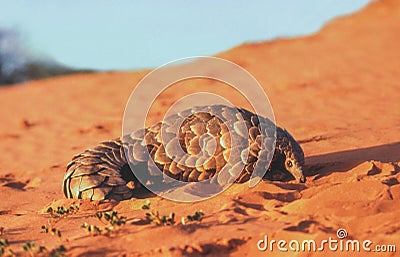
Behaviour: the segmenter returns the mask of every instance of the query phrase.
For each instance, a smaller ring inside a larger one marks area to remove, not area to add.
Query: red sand
[[[1,110],[0,145],[3,154],[0,160],[0,227],[4,227],[0,237],[9,239],[12,249],[19,252],[24,241],[32,240],[51,249],[62,244],[68,249],[67,256],[122,256],[202,256],[281,256],[285,254],[275,249],[274,253],[257,251],[257,242],[266,235],[271,239],[314,239],[320,241],[329,237],[336,238],[337,229],[346,228],[350,239],[370,240],[377,244],[394,244],[400,242],[400,50],[400,2],[396,0],[382,0],[371,4],[358,13],[332,21],[316,34],[308,37],[242,45],[218,55],[242,66],[256,77],[270,97],[278,125],[285,127],[300,141],[306,155],[308,182],[304,184],[263,181],[255,189],[248,189],[246,184],[233,186],[225,193],[209,200],[190,204],[179,204],[156,197],[151,198],[152,206],[166,215],[173,211],[179,219],[202,208],[206,216],[200,224],[159,227],[142,222],[146,212],[140,209],[146,199],[131,199],[113,207],[130,220],[110,237],[88,235],[79,226],[84,222],[99,224],[91,215],[96,208],[109,208],[104,204],[97,206],[84,202],[81,212],[57,223],[56,227],[62,231],[62,238],[42,233],[40,227],[48,222],[49,216],[39,212],[55,200],[54,206],[72,202],[62,198],[61,183],[66,165],[73,155],[103,140],[118,137],[121,132],[122,117],[125,105],[131,92],[137,83],[149,71],[133,72],[114,72],[69,76],[33,82],[22,85],[0,88],[0,106]],[[158,121],[174,99],[191,92],[192,88],[187,88],[176,94],[165,92],[154,106],[149,122]],[[292,252],[288,256],[335,256],[340,253],[326,250],[322,253]],[[355,253],[341,252],[345,256],[365,256],[365,252]],[[395,253],[374,253],[378,256],[396,256]],[[246,107],[245,102],[237,98],[235,104]],[[215,83],[203,80],[204,87]]]

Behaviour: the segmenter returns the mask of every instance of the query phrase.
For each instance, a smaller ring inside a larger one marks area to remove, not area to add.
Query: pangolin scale
[[[235,182],[240,183],[247,181],[256,170],[267,170],[266,177],[270,178],[275,170],[289,173],[300,182],[304,182],[305,178],[303,174],[304,154],[300,146],[287,131],[278,127],[271,121],[242,108],[237,108],[220,105],[213,105],[193,108],[170,116],[150,127],[136,131],[129,135],[103,142],[73,157],[72,161],[68,164],[63,183],[63,194],[68,198],[90,199],[94,200],[113,199],[118,201],[131,198],[141,185],[135,176],[130,167],[139,172],[152,183],[163,180],[166,175],[171,178],[182,181],[202,181],[210,178],[219,173],[227,164],[231,170],[242,161],[242,168],[239,172]],[[191,158],[205,149],[205,154],[211,147],[207,161],[196,165],[199,158]],[[271,139],[276,135],[276,146],[274,152],[267,140],[263,140],[263,135]],[[238,148],[241,152],[238,156],[248,156],[228,161],[230,154]],[[168,138],[169,132],[178,126],[178,137]],[[177,142],[187,156],[180,156],[176,149]],[[200,140],[205,133],[212,136],[214,140]],[[244,150],[239,148],[243,143],[249,146]],[[268,167],[268,158],[273,159]],[[131,163],[129,167],[127,157]]]

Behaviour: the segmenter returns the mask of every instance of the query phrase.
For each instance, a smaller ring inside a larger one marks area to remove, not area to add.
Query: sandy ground
[[[188,204],[179,204],[151,195],[151,207],[164,215],[174,212],[177,220],[201,209],[206,214],[201,223],[196,222],[186,225],[158,226],[144,222],[146,210],[140,209],[147,199],[132,199],[118,203],[82,203],[77,213],[58,220],[55,227],[62,232],[61,238],[42,232],[41,226],[53,218],[42,212],[49,206],[68,206],[73,202],[63,199],[61,184],[66,165],[73,155],[103,140],[117,137],[121,134],[122,116],[130,93],[138,82],[148,71],[105,73],[69,76],[0,88],[1,125],[0,130],[0,228],[0,238],[7,238],[15,252],[21,255],[24,242],[32,240],[50,250],[64,244],[69,256],[221,256],[366,256],[366,252],[352,253],[337,251],[282,253],[275,247],[273,252],[257,250],[257,242],[268,235],[269,240],[300,240],[313,239],[319,242],[330,237],[338,239],[336,233],[339,228],[347,229],[348,239],[373,240],[372,249],[378,244],[397,244],[397,253],[370,253],[374,256],[398,256],[400,249],[400,91],[400,2],[396,0],[383,0],[371,4],[356,14],[336,19],[328,24],[317,34],[307,37],[241,45],[218,55],[239,64],[254,75],[268,94],[273,107],[278,125],[287,128],[301,144],[305,152],[308,180],[306,184],[263,181],[251,190],[246,184],[233,186],[221,195],[206,201]],[[112,207],[129,220],[110,235],[91,236],[79,227],[85,222],[104,227],[93,215],[96,210],[106,210]],[[157,121],[173,100],[192,91],[194,87],[182,88],[179,93],[165,92],[155,104],[149,122]],[[203,80],[204,87],[214,85],[215,92],[224,91],[211,82]],[[234,104],[247,106],[240,98],[235,98]]]

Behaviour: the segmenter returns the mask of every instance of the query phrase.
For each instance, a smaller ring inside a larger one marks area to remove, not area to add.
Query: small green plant
[[[5,246],[9,245],[8,242],[8,240],[6,239],[0,239],[0,246]]]
[[[23,246],[23,250],[28,254],[31,256],[37,256],[38,254],[42,254],[46,252],[48,252],[47,251],[46,247],[42,246],[37,247],[34,241],[27,241]]]
[[[194,215],[189,215],[185,217],[182,217],[181,222],[184,225],[190,222],[196,221],[200,221],[199,222],[203,219],[204,214],[202,210],[198,210],[200,211],[196,211]]]
[[[151,201],[149,200],[147,200],[145,205],[142,206],[142,209],[145,210],[150,209],[150,207]]]
[[[66,257],[66,252],[67,250],[64,245],[61,245],[59,246],[50,252],[50,256],[53,257]]]
[[[120,226],[126,223],[126,217],[122,216],[118,216],[118,212],[117,211],[114,211],[110,212],[97,212],[95,215],[99,220],[106,224],[108,224],[112,226],[116,226],[114,225]]]
[[[145,205],[141,206],[143,210],[150,210],[152,211],[146,213],[146,218],[150,223],[162,226],[165,225],[174,225],[176,224],[175,217],[175,213],[171,213],[167,216],[163,215],[164,216],[160,216],[158,210],[151,210],[151,204],[150,200],[147,200]],[[185,217],[182,217],[181,220],[182,225],[184,225],[190,222],[197,221],[201,221],[204,215],[203,210],[198,210],[200,211],[196,211],[194,215],[189,215]]]
[[[61,231],[50,225],[51,226],[50,228],[45,225],[43,225],[41,226],[42,232],[47,234],[50,233],[52,235],[56,235],[61,238],[62,234]]]
[[[103,233],[103,229],[100,228],[94,225],[90,225],[86,222],[84,222],[81,227],[81,228],[85,229],[88,233],[95,236],[100,235]]]
[[[95,215],[102,223],[106,225],[106,226],[102,228],[95,225],[91,225],[85,222],[81,227],[82,228],[86,230],[89,234],[94,235],[94,236],[103,234],[108,235],[109,235],[114,231],[116,226],[118,227],[124,225],[126,222],[126,217],[122,216],[119,216],[117,211],[114,211],[110,212],[97,212]]]
[[[62,245],[56,248],[49,252],[45,246],[36,246],[35,242],[33,241],[26,241],[22,247],[22,250],[28,255],[33,257],[34,256],[41,256],[62,257],[66,257],[66,253],[67,249]],[[16,254],[11,248],[7,240],[8,239],[0,239],[0,256],[17,256]]]
[[[78,204],[75,205],[69,205],[71,206],[67,208],[63,206],[57,206],[57,208],[53,209],[54,208],[50,207],[45,211],[50,214],[51,218],[56,218],[54,219],[66,217],[69,215],[77,213],[79,210],[80,205]]]
[[[0,238],[0,256],[5,256],[7,254],[8,254],[7,256],[15,256],[15,254],[14,252],[10,247],[9,243],[7,239],[4,239]]]
[[[152,224],[159,225],[174,225],[175,223],[175,215],[174,213],[170,213],[169,216],[164,216],[166,215],[160,216],[158,211],[156,210],[154,211],[153,211],[146,213],[146,219],[152,223]]]
[[[6,251],[9,246],[8,240],[6,239],[0,239],[0,256],[3,256],[6,252]]]
[[[157,210],[151,210],[151,211],[146,213],[146,218],[150,223],[158,225],[174,225],[175,223],[175,215],[174,213],[170,213],[169,216],[164,216],[166,215],[161,216]],[[151,201],[149,200],[147,200],[145,204],[142,207],[143,210],[150,210],[151,208]]]
[[[77,205],[70,205],[68,208],[63,206],[58,206],[55,208],[50,207],[45,211],[50,215],[51,219],[48,220],[48,225],[43,225],[41,226],[42,232],[48,234],[55,235],[61,238],[62,234],[62,232],[54,226],[63,218],[65,218],[70,215],[77,213],[79,210],[80,204],[75,204]]]

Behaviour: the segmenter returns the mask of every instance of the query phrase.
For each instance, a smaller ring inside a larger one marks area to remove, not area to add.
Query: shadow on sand
[[[317,175],[316,179],[327,176],[334,172],[344,172],[349,170],[364,162],[368,161],[393,162],[400,162],[400,142],[393,143],[377,146],[337,152],[307,157],[306,160],[306,176],[312,176]]]

